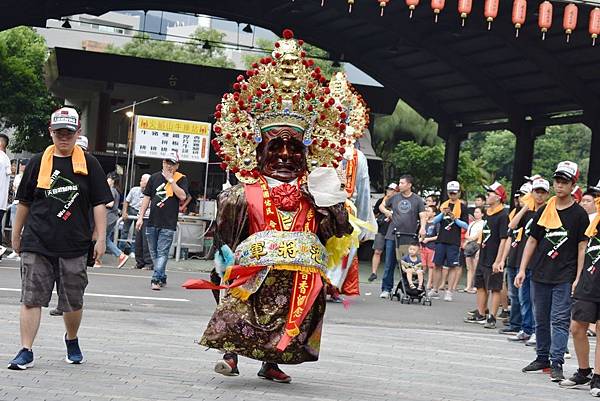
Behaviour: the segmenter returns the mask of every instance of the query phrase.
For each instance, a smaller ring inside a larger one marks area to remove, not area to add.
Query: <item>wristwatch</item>
[[[172,184],[174,181],[174,179],[173,178],[169,178],[168,181],[168,182]]]

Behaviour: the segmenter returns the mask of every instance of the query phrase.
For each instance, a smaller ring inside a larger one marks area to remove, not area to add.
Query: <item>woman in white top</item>
[[[475,270],[478,262],[479,252],[479,244],[481,239],[481,235],[485,222],[483,219],[483,209],[480,207],[476,207],[473,212],[474,219],[469,225],[466,232],[464,248],[466,265],[467,267],[467,284],[464,292],[475,294],[476,290],[473,285]]]

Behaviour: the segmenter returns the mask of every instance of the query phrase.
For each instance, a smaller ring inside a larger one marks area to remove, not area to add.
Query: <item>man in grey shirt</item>
[[[394,280],[394,272],[397,262],[397,258],[401,258],[408,253],[408,246],[413,243],[418,243],[418,231],[424,236],[424,229],[426,222],[426,216],[424,202],[422,198],[412,192],[413,177],[410,175],[404,175],[400,177],[398,188],[399,193],[381,203],[379,210],[391,220],[388,230],[385,237],[385,267],[382,282],[382,289],[381,298],[388,298],[393,288]],[[397,241],[398,247],[396,250],[396,236],[398,236]]]

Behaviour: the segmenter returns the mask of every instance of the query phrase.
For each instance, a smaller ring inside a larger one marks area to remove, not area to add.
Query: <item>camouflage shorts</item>
[[[86,268],[87,255],[71,258],[50,257],[35,253],[27,252],[21,252],[21,276],[22,280],[21,295],[21,303],[28,306],[41,306],[48,307],[55,284],[58,295],[58,310],[65,312],[79,311],[83,306],[84,291],[88,283]]]

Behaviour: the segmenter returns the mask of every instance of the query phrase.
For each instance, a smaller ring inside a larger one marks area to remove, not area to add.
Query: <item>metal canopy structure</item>
[[[421,1],[411,20],[404,0],[389,1],[381,18],[379,3],[373,0],[356,0],[351,14],[345,1],[325,0],[323,8],[320,0],[223,0],[219,2],[200,0],[189,1],[128,0],[7,0],[0,5],[0,30],[21,24],[44,26],[47,18],[58,18],[79,13],[99,14],[112,10],[141,9],[199,13],[227,18],[231,20],[258,25],[276,32],[288,27],[306,41],[330,52],[332,59],[351,62],[408,103],[424,117],[436,120],[440,126],[439,135],[447,140],[445,180],[456,177],[460,142],[468,132],[505,128],[514,132],[517,137],[517,154],[514,171],[515,185],[530,171],[534,139],[549,125],[582,122],[592,128],[593,136],[588,181],[595,182],[600,176],[600,135],[598,111],[600,107],[600,46],[592,47],[588,27],[589,14],[594,5],[590,2],[578,2],[579,14],[577,27],[567,43],[562,26],[565,2],[553,1],[554,10],[551,28],[542,42],[538,21],[539,1],[527,1],[527,18],[516,39],[511,17],[513,1],[500,0],[498,15],[488,31],[488,23],[484,17],[484,1],[474,1],[472,11],[462,28],[457,10],[457,0],[448,0],[436,23],[429,1]]]

